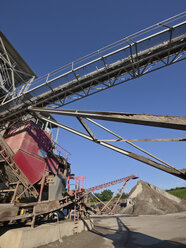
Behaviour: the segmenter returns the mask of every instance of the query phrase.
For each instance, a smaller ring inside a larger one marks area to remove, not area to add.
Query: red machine
[[[35,74],[4,35],[0,32],[0,112],[0,204],[0,222],[21,220],[32,218],[33,226],[36,216],[43,216],[50,213],[74,206],[76,219],[80,210],[80,203],[86,193],[78,185],[78,190],[69,192],[66,184],[70,171],[70,165],[65,158],[55,153],[55,145],[48,130],[48,125],[62,128],[98,144],[185,180],[186,176],[185,170],[178,169],[160,159],[101,125],[90,119],[96,119],[113,121],[182,130],[186,130],[186,117],[131,114],[112,112],[65,110],[60,108],[65,105],[117,85],[142,76],[159,69],[173,64],[184,59],[183,54],[186,50],[185,22],[179,21],[185,17],[185,12],[132,35],[54,71],[42,77],[37,79]],[[84,118],[111,134],[117,137],[116,142],[123,141],[152,157],[153,159],[128,151],[97,138],[89,127]],[[55,121],[50,114],[73,116],[77,118],[88,134],[83,133]],[[90,192],[114,184],[125,178],[90,189]],[[160,28],[158,33],[153,32]],[[49,109],[43,108],[48,105]],[[153,141],[158,139],[149,139]],[[169,141],[174,139],[165,139]]]
[[[14,153],[14,160],[18,166],[25,175],[31,184],[35,184],[43,177],[44,173],[52,174],[56,175],[59,173],[63,175],[62,171],[66,169],[60,167],[65,167],[59,160],[60,158],[55,155],[52,151],[52,142],[51,137],[48,133],[37,126],[34,122],[31,121],[24,125],[23,125],[17,129],[12,129],[14,130],[9,131],[7,136],[6,141]]]
[[[66,184],[67,178],[70,173],[70,165],[65,158],[61,156],[54,153],[55,145],[50,134],[45,131],[32,121],[29,121],[11,129],[5,134],[6,138],[5,140],[7,145],[13,152],[12,158],[17,168],[25,179],[28,185],[32,185],[36,190],[40,196],[46,200],[55,200],[61,198],[66,190]],[[10,173],[5,166],[7,181],[8,185],[11,183],[15,183],[15,177],[12,177],[12,173]],[[19,198],[25,201],[25,194],[22,194]],[[46,194],[41,195],[45,190]],[[21,191],[20,186],[18,191]],[[4,154],[5,158],[8,156]]]

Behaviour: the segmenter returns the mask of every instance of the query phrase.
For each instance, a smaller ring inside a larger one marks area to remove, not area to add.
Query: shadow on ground
[[[118,248],[126,247],[127,248],[138,248],[142,247],[157,248],[174,248],[172,247],[181,248],[186,248],[186,244],[175,241],[167,240],[161,240],[147,235],[142,233],[131,231],[118,216],[107,216],[103,217],[102,215],[102,218],[110,218],[116,219],[118,225],[117,230],[112,228],[107,227],[99,225],[99,220],[98,218],[95,222],[94,229],[88,231],[94,234],[108,239],[112,241],[112,243],[113,247]],[[183,242],[185,241],[184,239]]]
[[[134,230],[130,230],[121,219],[122,216],[103,216],[99,217],[94,217],[94,228],[91,230],[85,231],[73,236],[63,238],[63,242],[61,244],[59,241],[51,243],[47,245],[42,246],[39,248],[70,248],[74,247],[79,248],[96,248],[94,247],[101,248],[186,248],[185,241],[186,243],[186,238],[181,239],[177,240],[161,240],[141,233]],[[108,219],[108,226],[104,220],[104,219]]]

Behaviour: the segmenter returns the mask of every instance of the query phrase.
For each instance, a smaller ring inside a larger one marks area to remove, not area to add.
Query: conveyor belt
[[[19,115],[25,114],[29,106],[42,107],[56,103],[56,108],[75,100],[72,99],[73,95],[79,99],[100,91],[100,89],[96,88],[99,85],[106,85],[106,88],[112,87],[118,84],[141,76],[149,72],[149,70],[146,70],[148,66],[156,65],[152,71],[174,63],[180,60],[180,55],[186,51],[186,22],[184,22],[172,27],[131,44],[111,53],[100,57],[75,69],[71,68],[71,70],[65,73],[62,70],[61,75],[55,76],[55,74],[48,74],[46,78],[44,77],[35,81],[24,90],[17,92],[17,96],[12,99],[9,99],[10,96],[6,96],[0,106],[0,125],[2,125],[8,121],[18,118]],[[158,62],[162,63],[165,58],[167,61],[157,67]],[[126,79],[121,80],[121,76],[126,76]]]

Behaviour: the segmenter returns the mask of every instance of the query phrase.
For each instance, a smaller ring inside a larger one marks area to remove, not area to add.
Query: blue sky
[[[116,41],[124,37],[184,11],[186,6],[186,0],[175,1],[171,0],[142,1],[104,0],[84,1],[86,0],[72,1],[54,0],[10,1],[1,2],[0,28],[38,76],[45,74],[76,59]],[[76,102],[65,107],[71,109],[115,111],[136,113],[164,114],[185,116],[185,61],[149,74],[145,76]],[[134,173],[142,179],[162,188],[167,188],[181,186],[186,186],[186,182],[117,153],[61,130],[60,135],[60,144],[71,152],[72,171],[77,175],[84,175],[87,179],[87,186],[89,187],[129,175]],[[126,138],[156,138],[185,137],[185,132],[165,129],[124,124],[105,122],[104,125]],[[185,142],[144,143],[146,142],[136,144],[179,168],[186,168],[185,159]],[[78,122],[61,116],[58,120],[73,127],[78,127]],[[123,144],[123,148],[133,151],[128,145]],[[136,183],[131,182],[128,190]],[[98,135],[101,133],[96,129]]]

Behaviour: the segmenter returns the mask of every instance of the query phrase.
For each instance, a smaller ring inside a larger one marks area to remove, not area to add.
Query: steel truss
[[[5,207],[4,204],[0,204],[0,223],[7,222],[14,223],[17,221],[27,221],[31,219],[30,224],[33,228],[35,223],[36,218],[40,216],[42,219],[49,214],[53,212],[59,211],[63,211],[65,209],[74,209],[74,213],[66,217],[74,217],[74,232],[77,232],[79,219],[83,219],[83,205],[87,205],[84,202],[84,198],[89,194],[99,189],[101,189],[123,182],[127,182],[131,179],[137,179],[136,175],[132,175],[127,177],[116,180],[100,185],[91,188],[86,190],[85,187],[85,177],[68,178],[68,180],[75,179],[75,189],[68,190],[66,196],[56,200],[52,201],[41,201],[41,197],[39,197],[38,201],[29,203],[21,203],[14,201],[13,204],[8,204],[7,203]],[[42,186],[41,188],[41,194],[42,192]]]
[[[94,119],[96,115],[96,111],[94,116],[94,111],[91,111],[91,118],[82,118],[86,116],[90,113],[82,110],[83,114],[77,111],[59,110],[46,110],[51,112],[49,113],[56,113],[64,115],[71,115],[77,118],[80,122],[88,134],[83,133],[68,126],[66,126],[58,122],[45,117],[39,113],[45,112],[45,109],[37,108],[39,109],[33,108],[31,111],[37,112],[38,117],[45,121],[47,121],[50,123],[77,135],[103,146],[120,153],[127,156],[156,168],[173,175],[186,180],[186,174],[184,170],[180,170],[171,165],[148,152],[136,145],[130,141],[124,138],[108,129],[94,121],[91,119]],[[152,160],[149,158],[123,149],[117,146],[115,146],[103,140],[97,138],[85,121],[87,120],[103,129],[109,133],[117,137],[117,139],[111,141],[123,141],[136,148],[136,149],[141,151],[157,161]],[[151,120],[152,115],[151,117],[147,118],[143,124],[144,126],[148,121],[151,126],[156,126],[158,123],[153,124]],[[160,124],[166,128],[170,128],[170,123],[165,123]],[[181,123],[186,126],[186,117],[179,117],[184,119],[185,120]],[[111,113],[114,115],[127,115],[124,113]],[[133,118],[133,124],[138,124],[139,124],[137,119],[135,123],[135,118]],[[103,114],[103,119],[100,114],[99,118],[104,120],[105,114]],[[113,119],[111,116],[110,120],[115,121],[120,120]],[[182,127],[179,128],[179,125],[177,125],[176,129],[182,129]],[[170,121],[171,117],[167,117],[168,122]],[[109,120],[109,112],[106,120]],[[166,119],[166,116],[162,116],[162,118]],[[122,122],[128,122],[123,119]],[[143,117],[146,116],[147,115],[143,115]],[[175,121],[173,117],[173,122]],[[107,112],[102,112],[105,113]]]
[[[117,206],[119,201],[124,193],[124,189],[125,190],[127,185],[129,181],[128,179],[116,192],[113,196],[106,204],[102,201],[93,193],[91,191],[91,195],[95,197],[99,202],[102,202],[100,203],[104,205],[103,206],[99,211],[98,213],[101,214],[106,207],[108,211],[109,210],[110,215],[111,214],[114,214],[114,211],[116,207]],[[118,198],[115,203],[113,207],[111,208],[110,209],[109,205],[117,196]],[[118,196],[119,194],[119,198]]]
[[[100,210],[100,214],[106,207],[109,211],[109,212],[113,214],[116,207],[128,183],[131,180],[139,178],[136,175],[132,174],[132,175],[112,181],[96,186],[90,188],[86,190],[87,194],[90,194],[95,197],[98,201],[102,203],[104,207]],[[112,186],[117,184],[121,183],[124,182],[120,189],[116,192],[113,196],[106,204],[99,199],[93,192],[97,191],[98,190]],[[116,197],[119,193],[120,195],[117,200],[112,209],[109,206],[110,202]]]
[[[12,46],[5,36],[4,36],[2,32],[0,32],[0,98],[4,98],[11,93],[14,98],[17,94],[16,93],[16,87],[29,81],[32,81],[35,77],[36,76],[28,66],[24,60],[22,58]]]
[[[181,18],[185,20],[186,12],[183,13],[123,39],[111,45],[55,71],[35,80],[34,74],[23,60],[18,67],[15,62],[7,50],[1,32],[0,35],[0,130],[5,129],[19,120],[28,120],[26,116],[31,114],[30,118],[35,115],[46,122],[66,130],[98,144],[159,169],[173,175],[186,180],[186,174],[184,170],[180,170],[156,157],[133,143],[94,121],[91,119],[96,119],[169,128],[182,130],[186,130],[186,117],[175,117],[144,115],[127,114],[123,113],[113,113],[86,111],[60,110],[55,110],[65,105],[104,90],[139,77],[159,69],[176,63],[185,59],[186,41],[186,22],[180,22]],[[70,192],[64,197],[55,201],[41,201],[44,185],[49,183],[50,178],[44,175],[40,182],[40,188],[38,192],[33,185],[29,184],[17,166],[13,159],[13,155],[0,135],[0,162],[4,160],[7,164],[6,167],[11,169],[15,180],[11,181],[8,189],[3,189],[0,193],[7,194],[11,193],[12,199],[10,204],[1,204],[0,209],[0,222],[8,221],[13,222],[17,220],[32,219],[32,226],[34,225],[36,217],[67,208],[75,207],[75,223],[77,228],[79,217],[80,206],[85,196],[94,190],[86,191],[83,189]],[[87,132],[87,134],[71,128],[60,123],[48,117],[41,115],[47,113],[68,115],[76,117]],[[116,137],[114,140],[104,140],[98,139],[88,125],[87,121],[91,122]],[[125,142],[154,159],[139,155],[108,143],[110,141],[121,142]],[[20,203],[16,202],[25,192],[37,198],[37,202],[27,203]],[[166,139],[166,141],[184,141],[185,139]],[[41,109],[47,106],[54,108],[52,109]],[[121,192],[123,191],[125,185],[122,185]],[[174,22],[179,20],[179,23],[173,24]],[[11,46],[10,51],[15,51]],[[155,141],[161,141],[159,138]],[[146,141],[152,141],[152,139]],[[103,185],[97,187],[103,187]]]
[[[96,186],[92,187],[88,189],[87,188],[87,193],[91,193],[98,190],[112,186],[123,182],[126,182],[132,179],[136,179],[139,178],[135,175],[133,174],[127,177],[122,178],[112,181]]]
[[[139,40],[135,41],[137,39],[142,36],[135,35],[125,38],[122,42],[122,48],[116,50],[116,45],[111,46],[108,48],[114,50],[108,54],[104,54],[107,49],[95,53],[97,59],[92,59],[92,55],[87,57],[90,61],[85,64],[85,58],[82,59],[79,67],[77,66],[79,62],[78,63],[74,63],[47,75],[39,79],[35,80],[31,84],[25,86],[26,90],[18,87],[14,97],[11,92],[1,99],[0,110],[0,125],[2,126],[9,121],[14,121],[27,112],[28,106],[42,107],[47,106],[54,108],[59,108],[67,104],[128,81],[142,76],[146,74],[181,61],[185,59],[186,41],[186,21],[173,26],[167,27],[166,23],[159,23],[157,27],[165,29],[164,30]],[[146,35],[146,30],[140,34]]]

